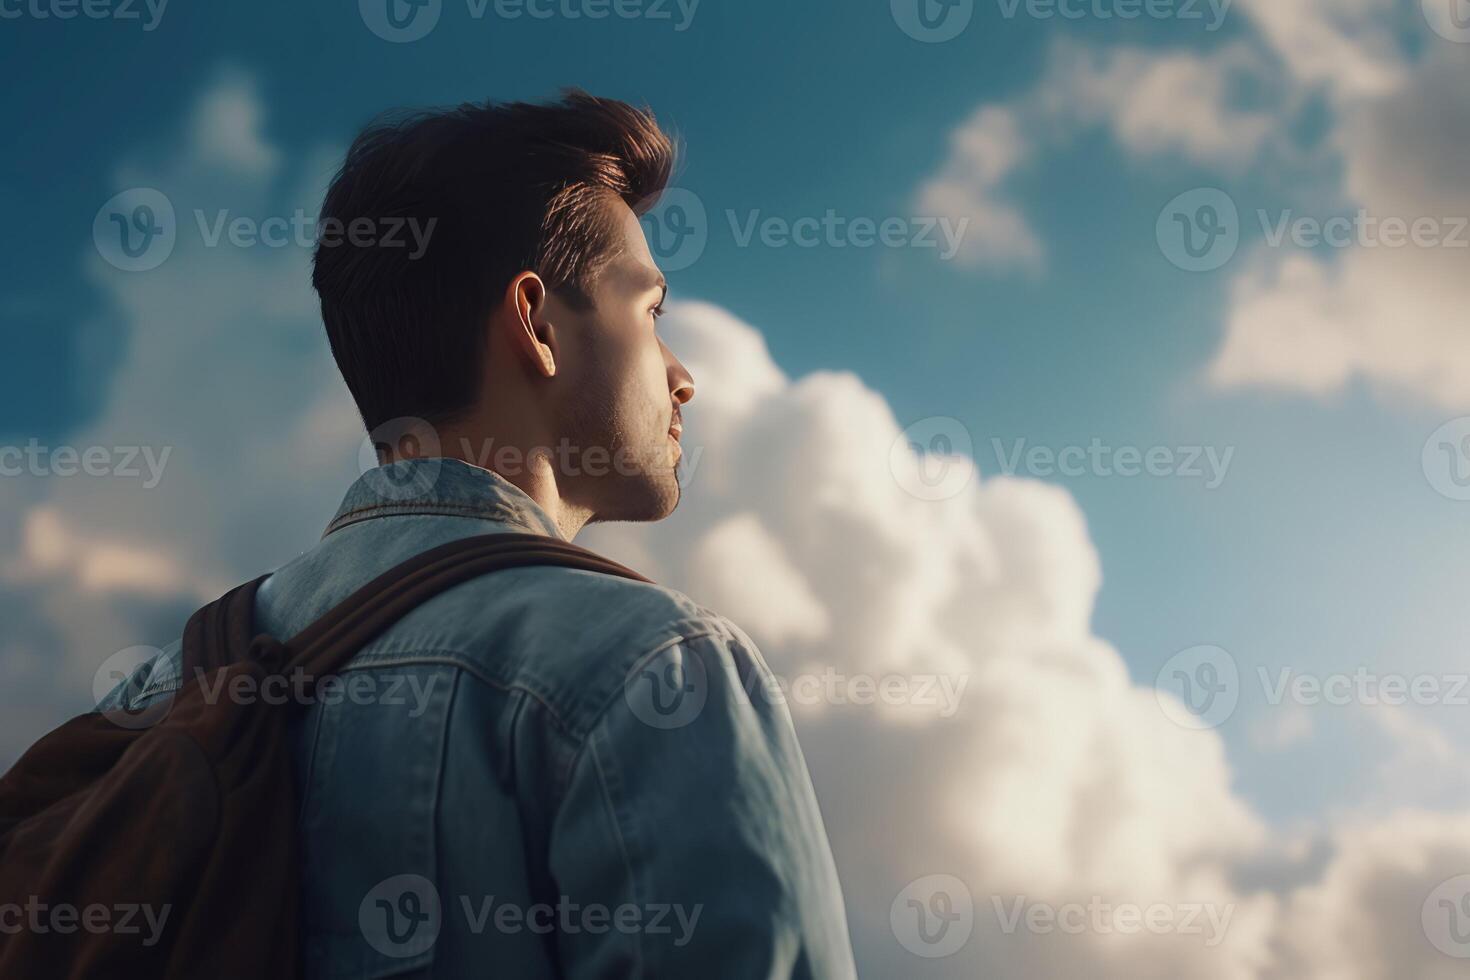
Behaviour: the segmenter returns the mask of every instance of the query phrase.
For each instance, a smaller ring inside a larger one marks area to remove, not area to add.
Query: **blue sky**
[[[1439,492],[1421,457],[1431,432],[1470,411],[1467,326],[1454,289],[1470,253],[1268,248],[1256,211],[1331,218],[1365,207],[1407,219],[1467,213],[1453,186],[1470,149],[1470,112],[1440,81],[1464,77],[1470,48],[1433,31],[1416,3],[1237,3],[1216,31],[1183,18],[1007,17],[999,2],[975,2],[972,23],[953,40],[925,44],[905,34],[888,3],[798,4],[702,0],[689,19],[670,3],[670,19],[473,16],[463,0],[444,0],[438,24],[422,40],[391,44],[370,31],[356,3],[208,5],[172,0],[152,31],[133,21],[22,17],[0,21],[8,147],[0,163],[0,200],[17,229],[0,280],[0,317],[11,369],[0,399],[0,442],[61,442],[98,424],[134,340],[90,239],[94,215],[113,194],[169,169],[181,131],[205,92],[236,79],[259,107],[258,133],[282,159],[250,200],[161,186],[179,205],[287,214],[367,119],[386,107],[549,96],[564,85],[651,105],[687,146],[678,182],[705,206],[707,245],[695,264],[670,274],[674,297],[707,301],[754,325],[787,377],[849,371],[885,400],[900,427],[937,416],[962,422],[983,477],[1000,473],[995,445],[1205,447],[1234,453],[1218,489],[1194,478],[1030,475],[1063,487],[1080,509],[1103,571],[1091,632],[1115,647],[1142,688],[1179,650],[1215,643],[1253,677],[1257,669],[1445,676],[1463,669],[1466,629],[1461,596],[1470,504]],[[1237,714],[1219,728],[1236,793],[1282,834],[1341,815],[1415,804],[1446,813],[1467,804],[1465,774],[1383,786],[1374,773],[1405,747],[1357,706],[1314,708],[1288,725],[1248,681]],[[753,219],[937,217],[947,172],[980,239],[996,205],[1018,223],[981,252],[946,261],[934,249],[741,246],[730,225]],[[1239,210],[1239,251],[1223,268],[1191,273],[1172,264],[1155,228],[1165,203],[1197,188],[1222,188]],[[1470,729],[1463,710],[1409,707],[1416,737],[1462,754]],[[965,131],[1016,157],[989,183],[955,147]],[[1304,276],[1325,269],[1330,285],[1303,295],[1268,287],[1296,259]],[[985,105],[1007,113],[1019,129],[1008,137],[976,115]],[[1363,308],[1365,295],[1403,301],[1376,321]],[[177,388],[159,388],[156,409],[189,411]],[[292,329],[283,343],[309,348],[322,338]],[[1321,330],[1292,332],[1320,312]],[[218,350],[249,350],[248,335]],[[291,554],[249,554],[268,564]]]

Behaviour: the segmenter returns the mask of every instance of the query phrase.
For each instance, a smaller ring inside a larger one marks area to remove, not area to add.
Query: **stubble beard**
[[[681,497],[678,469],[666,431],[655,434],[662,423],[651,412],[639,412],[636,421],[610,407],[616,403],[609,392],[588,387],[566,413],[565,424],[559,427],[576,451],[572,457],[580,472],[562,476],[592,512],[589,522],[651,522],[664,519],[674,511]],[[595,447],[603,454],[600,468],[587,464],[588,450]]]

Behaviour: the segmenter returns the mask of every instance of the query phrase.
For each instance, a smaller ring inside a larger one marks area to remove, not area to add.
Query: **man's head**
[[[673,169],[674,147],[649,113],[573,90],[558,103],[470,105],[374,124],[357,137],[327,194],[321,219],[346,232],[330,245],[325,234],[316,252],[313,278],[334,356],[370,433],[408,417],[432,424],[443,452],[496,470],[521,465],[525,472],[504,474],[523,488],[551,480],[560,503],[590,520],[651,520],[666,516],[677,502],[678,407],[693,395],[692,379],[654,332],[666,288],[637,221],[663,190]],[[551,452],[533,461],[523,454],[541,449]],[[418,250],[410,228],[428,242]]]

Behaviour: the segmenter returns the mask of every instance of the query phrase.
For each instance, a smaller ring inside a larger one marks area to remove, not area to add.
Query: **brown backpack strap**
[[[187,681],[238,661],[244,651],[248,650],[256,634],[253,623],[256,592],[268,575],[240,585],[196,611],[187,622],[182,636],[181,667],[183,680]]]
[[[255,595],[267,575],[239,587],[195,613],[186,627],[183,648],[185,678],[191,677],[196,666],[208,671],[250,657],[262,659],[278,670],[299,670],[316,679],[336,672],[362,648],[402,617],[441,592],[475,578],[504,569],[531,566],[552,566],[576,569],[649,582],[644,576],[582,547],[545,535],[497,533],[456,540],[426,551],[374,578],[283,645],[267,635],[255,635],[252,626]]]

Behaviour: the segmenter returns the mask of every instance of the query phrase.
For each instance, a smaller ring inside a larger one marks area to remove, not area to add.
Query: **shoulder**
[[[728,655],[727,651],[746,651],[758,661],[752,642],[734,623],[672,588],[613,576],[560,568],[528,568],[480,580],[444,597],[444,609],[424,608],[425,619],[457,618],[461,611],[468,634],[463,639],[485,671],[535,695],[574,737],[584,736],[606,709],[652,660],[677,655],[679,648],[695,645]]]

